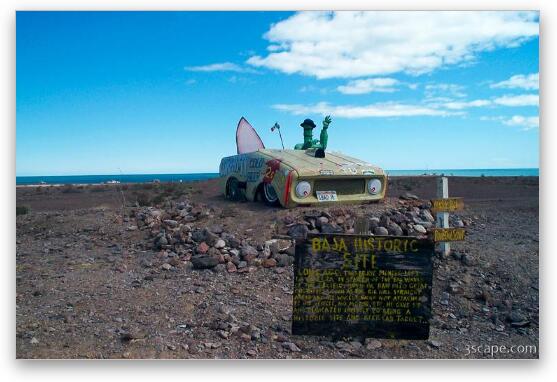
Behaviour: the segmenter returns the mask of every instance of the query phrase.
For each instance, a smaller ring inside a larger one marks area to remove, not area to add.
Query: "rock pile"
[[[171,270],[177,268],[211,269],[217,272],[239,273],[248,272],[259,266],[267,268],[290,266],[293,262],[294,250],[291,240],[277,239],[268,240],[261,244],[255,244],[247,240],[241,240],[234,235],[225,231],[220,224],[211,224],[204,226],[200,215],[207,214],[202,207],[197,209],[185,202],[181,202],[163,210],[147,207],[137,211],[135,215],[139,229],[148,230],[152,241],[151,248],[158,251],[158,256],[163,270]]]
[[[210,269],[216,272],[240,273],[253,271],[257,267],[273,268],[290,266],[294,260],[294,240],[305,238],[308,233],[323,233],[327,234],[364,232],[371,235],[386,235],[426,237],[435,224],[435,219],[430,210],[430,203],[417,200],[406,200],[396,207],[365,212],[355,207],[338,207],[319,209],[296,209],[284,216],[282,233],[286,239],[272,239],[257,243],[247,239],[241,239],[227,231],[219,224],[211,224],[211,210],[205,206],[193,206],[187,201],[166,204],[163,208],[147,207],[136,210],[135,216],[137,229],[149,232],[150,243],[149,248],[158,251],[157,261],[144,263],[153,267],[155,262],[162,269],[168,271],[178,268]],[[467,224],[455,215],[451,215],[451,226],[461,227]]]
[[[385,210],[367,214],[360,216],[364,223],[364,232],[373,235],[385,235],[408,236],[425,237],[435,225],[435,219],[430,210],[430,203],[415,203]],[[303,238],[309,233],[356,233],[357,210],[345,208],[333,208],[328,211],[310,210],[297,217],[289,215],[285,217],[284,222],[288,235],[293,238]],[[452,222],[454,226],[461,227],[465,225],[463,221],[455,217]],[[357,231],[362,232],[361,226]]]

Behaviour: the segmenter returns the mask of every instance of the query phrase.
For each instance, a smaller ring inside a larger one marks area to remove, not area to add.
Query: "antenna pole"
[[[274,131],[276,129],[278,130],[280,139],[281,141],[282,148],[284,151],[284,145],[283,140],[280,129],[280,126],[277,121],[271,129],[271,131]]]

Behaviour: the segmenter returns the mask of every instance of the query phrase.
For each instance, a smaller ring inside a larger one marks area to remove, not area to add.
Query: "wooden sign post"
[[[448,186],[448,177],[440,177],[437,181],[437,197],[440,199],[444,199],[449,197]],[[437,224],[436,224],[438,228],[449,228],[449,212],[437,212]],[[443,256],[448,256],[450,253],[450,242],[441,242],[437,245],[439,250]]]
[[[464,228],[449,228],[449,211],[463,210],[464,203],[462,198],[449,198],[448,193],[448,179],[445,177],[439,177],[437,184],[437,193],[438,199],[431,200],[432,206],[432,211],[436,213],[437,217],[437,222],[436,227],[433,231],[433,240],[438,243],[438,251],[444,256],[448,256],[450,253],[450,241],[463,241],[465,238],[466,232]]]

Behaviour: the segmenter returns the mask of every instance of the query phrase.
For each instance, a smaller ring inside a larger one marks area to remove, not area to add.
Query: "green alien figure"
[[[332,120],[330,116],[326,116],[323,121],[322,125],[323,124],[319,140],[313,139],[313,130],[316,126],[314,122],[310,119],[306,119],[302,122],[300,126],[304,129],[304,142],[299,144],[295,145],[294,149],[300,150],[304,150],[312,148],[320,148],[324,150],[326,149],[328,140],[328,135],[327,130]]]

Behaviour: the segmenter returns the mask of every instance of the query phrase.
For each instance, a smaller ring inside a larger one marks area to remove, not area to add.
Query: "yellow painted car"
[[[232,200],[246,199],[250,201],[262,200],[271,205],[279,205],[289,208],[301,205],[345,203],[361,203],[382,200],[386,194],[387,176],[381,168],[337,152],[326,152],[320,149],[297,150],[291,149],[270,149],[260,148],[254,151],[223,158],[219,169],[221,186],[225,197]]]

